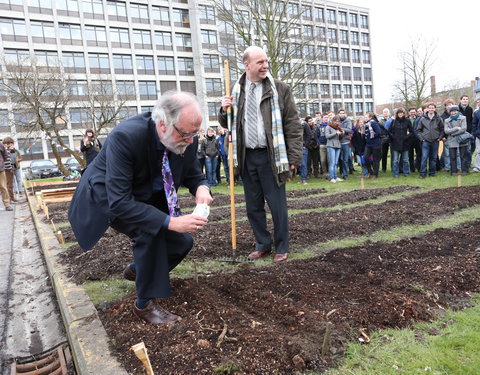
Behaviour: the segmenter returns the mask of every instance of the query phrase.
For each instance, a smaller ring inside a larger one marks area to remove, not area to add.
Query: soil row
[[[132,312],[133,296],[100,311],[101,319],[115,346],[114,351],[129,373],[140,373],[140,363],[128,348],[141,341],[145,341],[155,373],[182,374],[211,374],[216,367],[226,363],[238,365],[239,374],[289,374],[310,369],[322,370],[336,364],[335,359],[344,352],[346,343],[361,337],[360,328],[368,335],[375,329],[389,327],[405,327],[414,321],[429,319],[437,312],[448,306],[465,306],[469,293],[480,291],[480,220],[450,229],[438,229],[422,237],[415,237],[393,243],[377,243],[332,251],[325,255],[264,268],[242,269],[230,274],[218,274],[193,280],[173,280],[176,297],[162,301],[163,306],[183,317],[182,321],[169,328],[150,326],[139,321]],[[431,208],[441,205],[446,210],[453,196],[468,197],[475,189],[463,189],[450,192],[446,190],[423,197]],[[327,322],[333,324],[333,332],[327,353],[320,355]],[[377,210],[392,216],[387,210]]]

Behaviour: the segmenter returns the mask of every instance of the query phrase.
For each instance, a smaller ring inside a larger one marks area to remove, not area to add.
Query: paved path
[[[16,204],[13,213],[0,209],[0,375],[6,375],[10,374],[8,363],[12,357],[23,357],[44,351],[66,340],[66,335],[47,271],[38,239],[28,205],[24,200]]]

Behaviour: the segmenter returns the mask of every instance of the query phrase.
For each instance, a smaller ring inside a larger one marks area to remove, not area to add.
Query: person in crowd
[[[191,214],[182,215],[176,191],[178,187],[185,186],[195,198],[197,204],[212,204],[212,199],[207,182],[200,169],[197,157],[197,135],[202,123],[202,112],[197,98],[190,93],[170,91],[163,94],[158,100],[152,111],[143,113],[121,122],[112,130],[99,154],[86,169],[77,187],[68,211],[69,220],[78,243],[84,251],[93,247],[109,226],[132,238],[134,263],[127,265],[124,271],[124,277],[135,282],[138,295],[132,310],[139,318],[151,324],[167,324],[179,321],[180,317],[162,308],[159,299],[171,296],[169,272],[181,262],[194,245],[191,233],[201,231],[207,221],[207,217]]]
[[[476,146],[475,151],[476,149],[476,155],[474,156],[473,163],[472,168],[473,166],[472,172],[476,173],[480,172],[480,99],[477,99],[476,104],[477,102],[477,107],[474,113],[472,123],[472,134],[475,138]]]
[[[265,200],[269,206],[274,226],[275,263],[288,260],[289,245],[288,230],[288,214],[285,185],[292,171],[302,163],[302,129],[292,92],[287,84],[273,78],[269,73],[269,64],[267,55],[259,46],[249,46],[241,57],[246,70],[232,88],[232,95],[223,97],[218,120],[222,126],[227,127],[226,109],[233,106],[232,130],[233,161],[243,181],[248,218],[256,239],[255,251],[248,256],[253,260],[263,258],[272,252],[272,240],[266,221]]]
[[[11,199],[7,187],[7,178],[5,170],[5,164],[7,160],[8,155],[7,151],[2,142],[0,142],[0,192],[4,206],[6,211],[13,211],[13,207],[11,205]]]
[[[313,176],[316,178],[320,178],[320,158],[319,145],[316,138],[316,125],[312,117],[308,116],[305,119],[310,129],[309,138],[307,144],[308,152],[307,169],[310,175],[313,171]]]
[[[365,125],[364,124],[365,132],[365,146],[364,157],[369,177],[374,179],[378,178],[379,169],[380,165],[380,159],[382,155],[382,141],[381,137],[382,131],[379,124],[378,120],[375,114],[371,112],[367,112],[364,117]]]
[[[19,197],[21,197],[24,190],[22,179],[22,172],[20,163],[22,159],[22,155],[20,153],[15,147],[14,141],[11,137],[8,142],[9,146],[10,157],[13,168],[14,175],[13,176],[13,192]]]
[[[300,181],[297,183],[305,185],[309,183],[307,181],[308,179],[309,170],[308,165],[309,150],[308,148],[310,139],[312,138],[311,132],[311,128],[306,120],[312,117],[308,116],[302,121],[303,135],[303,142],[302,159],[302,163],[298,169],[298,173],[300,176]]]
[[[206,157],[205,158],[206,174],[208,182],[210,186],[216,186],[216,171],[218,159],[218,156],[220,152],[220,147],[219,143],[217,139],[215,130],[211,126],[207,130],[207,134],[202,146]]]
[[[334,183],[344,181],[343,179],[337,176],[337,171],[341,150],[341,143],[340,138],[345,134],[341,126],[341,121],[339,116],[334,116],[329,122],[325,132],[325,135],[327,139],[327,148],[329,164],[329,176],[330,182]]]
[[[201,171],[206,175],[205,170],[205,153],[203,149],[203,144],[205,141],[206,136],[204,128],[199,131],[198,137],[197,156],[198,161],[199,159]]]
[[[84,156],[86,163],[87,168],[98,154],[102,146],[101,142],[97,139],[93,130],[91,129],[87,129],[84,137],[81,141],[80,147],[80,151],[84,154]]]
[[[388,129],[393,119],[391,116],[390,110],[388,108],[384,108],[382,112],[382,116],[379,121],[377,121],[378,125],[380,126],[381,132],[380,136],[381,140],[382,147],[381,156],[381,169],[384,174],[387,168],[388,155],[390,144]]]
[[[459,105],[458,105],[460,113],[466,118],[467,128],[467,132],[472,134],[473,108],[469,104],[469,96],[464,94],[461,97]],[[469,170],[472,162],[472,156],[475,150],[476,145],[475,142],[475,136],[467,144],[466,153],[466,158],[468,162],[468,168]],[[458,157],[457,160],[458,162]]]
[[[11,202],[18,202],[15,198],[13,184],[14,186],[14,164],[11,157],[10,148],[15,143],[11,137],[7,137],[3,139],[3,145],[5,149],[6,153],[6,157],[4,165],[4,168],[6,176],[7,184],[7,188]]]
[[[410,139],[409,156],[409,161],[410,173],[414,173],[415,171],[420,169],[421,157],[421,143],[414,133]],[[408,109],[409,114],[408,118],[411,122],[413,131],[414,131],[417,117],[417,109],[414,107]]]
[[[227,144],[228,134],[228,130],[224,128],[220,125],[217,129],[217,139],[220,146],[220,150],[219,161],[223,166],[224,173],[225,173],[226,182],[228,185],[230,181],[229,170],[229,169]]]
[[[341,127],[344,133],[340,140],[341,145],[340,164],[340,170],[342,177],[344,180],[348,178],[349,172],[354,167],[350,168],[351,160],[351,147],[350,147],[352,131],[352,124],[351,120],[347,116],[345,111],[343,108],[338,110],[338,115],[341,121]]]
[[[445,142],[443,142],[443,150],[441,150],[440,155],[440,166],[445,172],[450,173],[451,164],[450,161],[450,149],[445,144]],[[450,117],[449,108],[454,105],[454,101],[452,99],[448,98],[443,103],[444,107],[444,111],[440,116],[443,121]],[[439,147],[441,147],[441,144],[439,144]],[[460,160],[459,157],[458,160]],[[456,165],[459,166],[459,164]]]
[[[461,174],[466,175],[469,171],[467,156],[468,158],[467,150],[470,140],[464,143],[459,142],[458,136],[466,132],[467,126],[466,117],[459,112],[459,106],[453,105],[449,107],[450,116],[444,121],[444,131],[447,138],[445,144],[450,150],[451,175],[457,175],[457,170],[461,169]],[[460,152],[461,166],[457,166],[457,150]]]
[[[321,172],[324,178],[328,178],[328,165],[327,146],[326,129],[328,126],[329,117],[327,113],[324,113],[319,120],[317,116],[316,137],[317,143],[319,144],[320,160]]]
[[[428,174],[432,177],[436,175],[439,142],[443,140],[444,136],[444,127],[443,120],[437,115],[435,103],[429,102],[426,106],[426,113],[421,118],[417,126],[417,134],[422,144],[422,158],[420,172],[420,178],[425,178],[427,174],[427,163],[428,165]]]
[[[395,113],[395,117],[389,129],[390,139],[390,146],[392,151],[393,165],[393,178],[399,178],[399,162],[401,158],[403,161],[403,166],[402,170],[405,177],[409,176],[409,166],[408,155],[411,139],[413,135],[413,126],[411,121],[406,116],[405,110],[402,108],[398,108]]]
[[[365,133],[364,118],[358,118],[355,122],[353,128],[354,130],[352,136],[352,148],[355,159],[362,170],[362,177],[366,177],[369,175],[368,170],[366,166],[364,155],[365,147],[366,144],[365,139]]]

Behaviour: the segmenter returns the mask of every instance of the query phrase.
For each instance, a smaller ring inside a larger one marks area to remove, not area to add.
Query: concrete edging
[[[66,250],[60,247],[57,239],[49,225],[44,223],[37,215],[35,198],[26,194],[49,274],[57,299],[67,333],[67,336],[78,375],[127,375],[126,371],[113,356],[109,347],[109,338],[98,316],[97,311],[83,288],[69,281],[64,272],[65,268],[58,260],[59,254]]]

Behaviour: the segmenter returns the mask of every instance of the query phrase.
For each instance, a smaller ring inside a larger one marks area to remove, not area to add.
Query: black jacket
[[[391,149],[399,152],[406,151],[409,149],[413,132],[413,127],[410,119],[404,117],[402,118],[396,118],[392,123],[389,129]]]
[[[473,109],[468,104],[467,106],[464,110],[461,105],[460,103],[459,106],[459,111],[466,117],[467,127],[467,132],[472,133],[472,127],[473,113]]]

